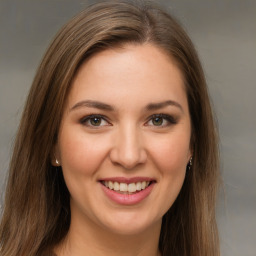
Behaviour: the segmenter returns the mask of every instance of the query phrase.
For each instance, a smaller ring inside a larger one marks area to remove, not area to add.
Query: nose
[[[147,159],[147,154],[143,144],[142,139],[139,132],[136,128],[128,127],[123,128],[125,129],[120,129],[116,135],[114,141],[115,141],[110,153],[110,159],[112,163],[120,165],[124,168],[128,170],[130,170],[141,164],[145,163]]]

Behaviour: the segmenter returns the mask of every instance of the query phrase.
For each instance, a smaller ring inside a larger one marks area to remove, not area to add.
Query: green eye
[[[100,126],[102,121],[102,118],[97,117],[93,117],[89,119],[90,124],[93,126]]]
[[[88,126],[86,127],[97,128],[102,126],[106,126],[109,125],[109,124],[105,117],[104,117],[100,115],[93,115],[95,114],[91,115],[85,117],[80,120],[80,123],[83,125]]]
[[[154,126],[161,126],[163,123],[163,118],[161,117],[156,117],[152,119],[152,122]]]
[[[152,115],[146,124],[146,125],[156,127],[167,127],[176,124],[178,120],[174,117],[170,115],[166,114],[155,114],[153,115]]]

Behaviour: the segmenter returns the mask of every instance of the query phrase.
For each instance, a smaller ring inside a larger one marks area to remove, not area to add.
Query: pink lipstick
[[[153,188],[156,181],[151,178],[145,177],[135,177],[131,178],[119,177],[114,177],[110,178],[107,178],[100,180],[101,185],[104,192],[107,197],[111,200],[119,204],[124,205],[132,205],[137,204],[144,200],[151,192]]]

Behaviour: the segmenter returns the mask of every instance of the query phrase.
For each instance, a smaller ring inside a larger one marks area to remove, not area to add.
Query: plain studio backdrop
[[[220,131],[221,169],[223,180],[223,186],[217,208],[220,233],[222,256],[256,256],[256,128],[256,84],[255,80],[256,70],[256,0],[172,0],[160,0],[161,5],[165,7],[181,21],[196,46],[204,68]],[[2,206],[6,174],[13,143],[25,100],[36,70],[45,51],[57,31],[73,16],[88,5],[98,1],[66,0],[0,0],[0,184],[1,204]]]

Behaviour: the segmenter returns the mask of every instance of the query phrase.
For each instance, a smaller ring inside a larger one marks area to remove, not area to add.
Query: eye
[[[172,116],[164,114],[155,114],[151,116],[149,120],[146,124],[146,125],[151,126],[165,127],[170,125],[172,124],[176,124],[177,122],[177,120]]]
[[[90,115],[85,117],[80,120],[80,123],[86,126],[93,127],[97,127],[106,126],[110,125],[103,116],[99,115]]]
[[[164,121],[163,117],[156,117],[152,118],[152,124],[155,126],[161,126],[162,125]]]

